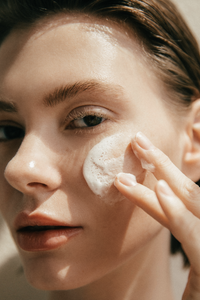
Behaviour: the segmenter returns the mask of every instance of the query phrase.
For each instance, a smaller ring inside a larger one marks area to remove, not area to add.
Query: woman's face
[[[0,204],[0,209],[10,229],[21,255],[26,275],[32,284],[43,289],[70,289],[90,283],[117,269],[129,260],[134,261],[141,249],[150,247],[162,230],[158,223],[128,200],[120,198],[119,193],[114,186],[102,197],[95,195],[88,186],[83,175],[83,165],[89,151],[104,138],[120,133],[123,138],[109,154],[111,158],[125,153],[129,158],[126,168],[130,168],[139,181],[153,189],[155,182],[154,176],[143,170],[137,158],[132,152],[130,145],[131,138],[139,131],[143,131],[155,144],[168,155],[177,166],[181,169],[181,131],[183,124],[179,123],[180,131],[174,130],[174,121],[165,105],[165,93],[161,83],[153,74],[145,62],[139,45],[134,37],[130,37],[123,28],[119,30],[118,25],[78,16],[74,18],[59,16],[49,22],[44,21],[31,29],[17,29],[11,33],[0,48]],[[36,231],[36,226],[55,226],[46,230]],[[121,199],[112,205],[113,199]]]

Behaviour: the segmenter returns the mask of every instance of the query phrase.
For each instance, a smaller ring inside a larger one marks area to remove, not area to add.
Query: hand
[[[122,194],[131,201],[132,201],[159,222],[170,230],[173,235],[179,240],[190,262],[191,267],[187,285],[182,300],[200,300],[200,188],[183,174],[170,160],[163,152],[154,146],[152,144],[143,134],[138,133],[132,143],[133,150],[137,157],[146,165],[150,164],[150,170],[158,180],[155,187],[155,192],[151,190],[143,185],[135,182],[134,175],[122,173],[118,174],[115,180],[115,185]]]

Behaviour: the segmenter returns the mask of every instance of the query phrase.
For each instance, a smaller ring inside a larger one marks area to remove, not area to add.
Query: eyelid
[[[106,108],[100,106],[92,105],[86,105],[84,106],[80,106],[75,108],[65,117],[64,126],[66,131],[73,133],[73,135],[79,135],[83,136],[89,134],[96,134],[101,132],[106,125],[108,121],[114,121],[114,117],[112,111]],[[95,126],[87,127],[70,127],[70,126],[74,120],[78,120],[87,116],[89,115],[93,115],[94,116],[101,117],[105,120],[99,124]]]
[[[24,132],[26,131],[24,126],[21,124],[13,120],[7,119],[4,119],[0,120],[0,129],[7,127],[16,127],[24,131]]]
[[[69,124],[71,121],[83,118],[88,115],[94,115],[100,117],[102,117],[106,119],[111,119],[111,117],[108,110],[107,109],[95,106],[85,106],[83,107],[79,107],[74,109],[69,113],[65,119],[65,123]]]
[[[1,120],[0,121],[0,127],[9,126],[18,127],[22,129],[24,129],[24,126],[18,122],[14,121],[15,120],[5,119],[5,120],[3,119]]]

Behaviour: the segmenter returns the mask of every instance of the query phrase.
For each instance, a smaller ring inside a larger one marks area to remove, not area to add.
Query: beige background
[[[21,267],[20,261],[15,247],[11,239],[7,228],[0,215],[0,300],[46,300],[47,296],[45,292],[38,291],[33,288],[29,286],[24,277]],[[184,15],[188,23],[194,32],[196,36],[198,41],[200,42],[200,23],[199,19],[200,15],[200,0],[174,0]],[[180,300],[186,283],[188,271],[182,270],[182,262],[180,256],[172,257],[170,262],[171,268],[172,281],[174,289],[175,299]]]

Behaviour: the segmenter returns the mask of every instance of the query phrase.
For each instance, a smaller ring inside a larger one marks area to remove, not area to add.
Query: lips
[[[40,251],[46,251],[55,249],[60,247],[67,243],[72,237],[74,237],[83,230],[82,226],[70,225],[60,221],[50,218],[44,214],[40,214],[36,213],[27,214],[26,212],[21,212],[17,217],[14,222],[14,227],[16,231],[17,237],[17,242],[20,248],[25,251],[35,252]]]

